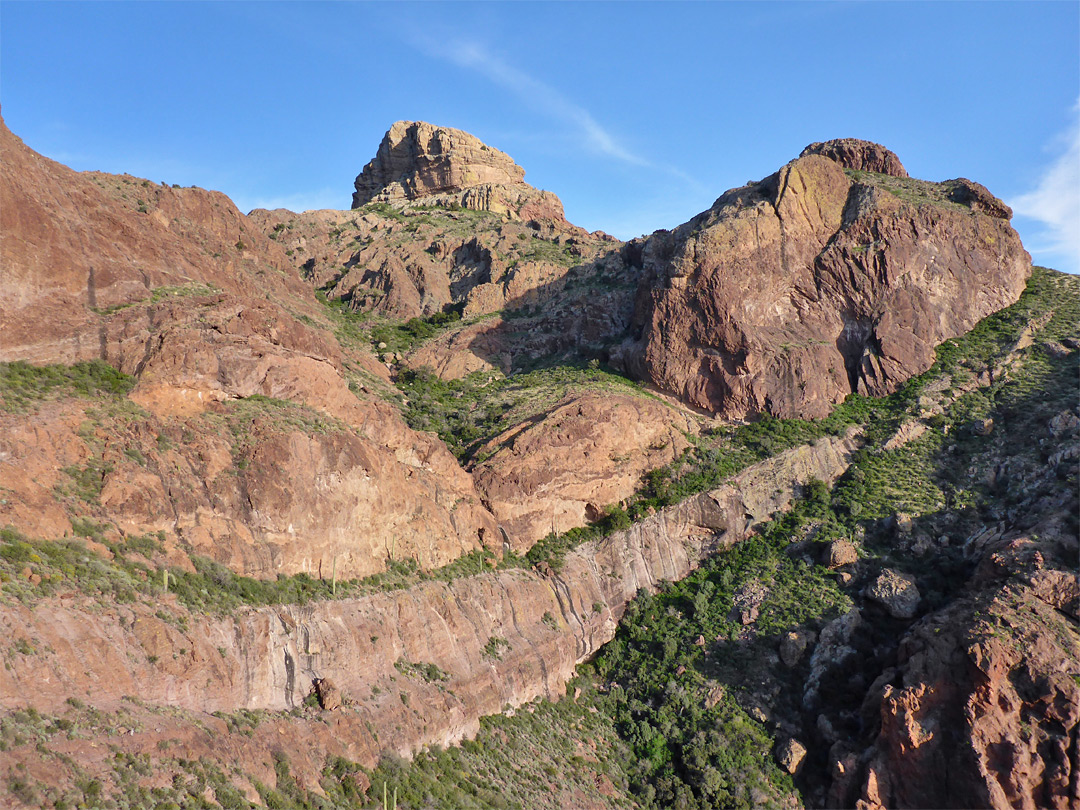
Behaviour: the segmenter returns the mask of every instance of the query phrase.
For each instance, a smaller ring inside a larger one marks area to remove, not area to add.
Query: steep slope
[[[800,448],[748,470],[729,484],[661,512],[626,531],[574,550],[558,573],[513,569],[338,601],[238,610],[233,616],[201,616],[150,583],[139,585],[121,608],[95,615],[95,600],[66,589],[87,581],[86,571],[72,583],[52,564],[53,554],[35,561],[28,543],[5,537],[4,564],[29,566],[32,578],[13,585],[20,603],[0,611],[6,676],[0,683],[0,706],[50,715],[63,712],[72,695],[85,693],[100,711],[125,711],[138,734],[118,739],[120,750],[167,761],[203,756],[240,765],[242,778],[262,777],[270,750],[285,753],[307,785],[317,785],[328,756],[345,756],[370,768],[387,748],[405,755],[424,744],[446,745],[476,732],[480,716],[560,692],[576,666],[611,638],[629,599],[663,581],[682,578],[708,555],[746,537],[754,522],[790,504],[798,487],[812,479],[831,480],[844,471],[854,446],[850,439],[830,439],[809,448]],[[316,678],[331,681],[347,701],[328,715],[300,718],[278,715],[249,738],[207,733],[187,712],[291,711],[302,705]],[[28,745],[8,750],[6,770],[9,776],[23,765],[32,781],[65,789],[62,775],[41,766],[41,752]],[[94,746],[62,743],[70,780],[73,760],[84,768],[95,768]],[[172,715],[167,757],[157,748],[155,711]],[[173,588],[188,603],[199,596],[180,573]],[[285,721],[294,729],[283,739]],[[150,554],[146,541],[136,547]]]
[[[812,145],[798,158],[763,180],[725,193],[711,209],[673,231],[654,234],[642,247],[643,280],[635,320],[641,336],[625,348],[622,358],[627,368],[691,404],[729,418],[767,412],[779,416],[820,417],[852,391],[879,396],[895,391],[905,379],[930,367],[935,345],[970,329],[977,321],[1018,298],[1031,261],[1007,221],[1012,212],[982,187],[963,179],[939,184],[910,180],[893,153],[871,143],[848,140]]]
[[[77,173],[28,149],[0,120],[0,265],[0,295],[6,304],[0,312],[0,350],[5,360],[24,359],[45,364],[102,358],[101,314],[150,299],[154,290],[194,284],[209,285],[233,295],[272,299],[286,306],[301,308],[311,299],[298,278],[285,272],[287,259],[280,248],[257,231],[224,195],[199,189],[171,187],[136,178],[95,173]]]
[[[437,439],[408,430],[395,409],[364,393],[364,379],[374,388],[386,371],[361,347],[342,348],[332,334],[334,324],[306,284],[291,271],[282,247],[264,236],[221,194],[194,189],[175,189],[132,178],[72,171],[37,154],[0,125],[3,172],[0,176],[0,296],[0,360],[44,363],[102,360],[131,377],[116,377],[122,396],[105,402],[63,400],[71,391],[71,372],[17,365],[6,367],[0,392],[5,426],[0,467],[7,495],[0,504],[0,523],[50,539],[71,533],[74,521],[103,523],[119,533],[163,532],[176,553],[194,550],[256,576],[337,570],[344,577],[383,571],[389,560],[410,557],[436,567],[496,539],[496,522],[482,506],[471,479]],[[85,366],[73,374],[112,379],[106,366]]]
[[[354,311],[369,311],[393,318],[428,316],[455,308],[468,317],[493,312],[558,282],[573,265],[586,263],[615,240],[603,233],[589,234],[565,220],[561,202],[554,194],[536,189],[523,181],[525,171],[506,154],[483,143],[469,133],[419,122],[396,122],[385,135],[376,154],[355,181],[354,214],[339,212],[252,211],[251,215],[268,236],[283,243],[303,275],[333,299],[345,300]]]

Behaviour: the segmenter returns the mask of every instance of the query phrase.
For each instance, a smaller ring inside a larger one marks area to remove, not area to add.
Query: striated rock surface
[[[550,530],[578,525],[633,492],[640,476],[685,448],[693,418],[656,401],[607,392],[552,395],[481,449],[466,472],[435,436],[408,430],[395,408],[372,395],[404,366],[429,367],[445,379],[496,369],[508,374],[549,362],[613,359],[696,407],[724,416],[821,415],[850,391],[884,394],[930,363],[934,344],[1016,298],[1028,269],[1005,206],[983,187],[962,178],[937,184],[911,180],[891,151],[860,140],[815,144],[769,179],[730,192],[688,225],[624,245],[566,224],[557,198],[529,187],[512,160],[459,131],[401,123],[360,177],[355,211],[239,213],[219,194],[97,174],[76,174],[37,155],[0,127],[1,358],[60,363],[99,357],[135,378],[129,396],[43,396],[24,406],[0,390],[0,524],[53,540],[100,522],[103,542],[86,541],[86,552],[109,557],[126,534],[162,537],[149,565],[190,571],[196,554],[251,575],[363,576],[410,559],[429,570],[476,548],[523,550]],[[731,482],[568,554],[561,568],[507,569],[354,598],[209,615],[188,611],[172,596],[126,604],[89,596],[30,560],[15,584],[53,582],[53,598],[5,602],[0,615],[0,708],[66,712],[72,695],[125,715],[124,726],[94,731],[110,740],[57,739],[84,779],[107,772],[117,753],[243,764],[250,780],[275,781],[275,757],[286,753],[299,784],[317,785],[328,755],[373,765],[384,752],[406,753],[473,734],[480,717],[562,692],[576,665],[607,643],[632,596],[684,576],[707,556],[745,538],[812,478],[833,482],[847,465],[854,442],[833,437],[747,469]],[[1048,467],[1034,483],[1012,461],[968,472],[1006,494],[1000,506],[961,507],[972,482],[942,492],[968,520],[1002,520],[961,543],[951,524],[933,533],[910,516],[887,563],[908,572],[876,574],[875,544],[836,539],[817,552],[862,603],[838,619],[759,639],[767,665],[761,686],[798,704],[791,718],[753,708],[755,721],[773,723],[780,764],[808,787],[808,804],[876,808],[912,806],[1070,807],[1077,799],[1080,591],[1075,574],[1076,407],[1065,402],[1030,443]],[[312,284],[349,308],[398,319],[460,311],[466,319],[414,351],[367,352],[368,328],[324,309],[309,291]],[[940,435],[935,395],[993,385],[1018,369],[1004,364],[922,393],[920,417],[903,425],[884,450],[893,453]],[[748,653],[768,619],[769,573],[737,589],[733,605]],[[972,440],[1005,441],[1016,428],[996,411],[950,434],[943,455]],[[55,766],[30,742],[5,751],[5,764],[48,784]],[[1074,355],[1073,337],[1034,342],[1034,325],[1024,339],[1051,366]],[[240,709],[266,711],[258,727],[236,732]],[[676,642],[715,653],[709,633]],[[1052,499],[1061,526],[1036,518]]]
[[[693,428],[686,416],[656,400],[604,390],[571,397],[537,419],[518,425],[494,438],[478,452],[485,460],[472,468],[477,487],[485,503],[499,521],[512,551],[522,554],[551,531],[561,532],[582,525],[601,516],[602,508],[634,495],[645,472],[673,461],[689,444],[683,434]]]
[[[621,358],[627,368],[693,405],[730,418],[765,412],[779,416],[822,417],[851,391],[878,396],[894,391],[905,380],[931,366],[936,344],[966,331],[983,317],[1016,300],[1030,271],[1030,258],[999,209],[958,181],[935,184],[884,174],[852,173],[829,155],[862,166],[844,150],[824,144],[760,182],[727,192],[707,211],[673,231],[654,234],[640,248],[644,273],[635,318],[641,337],[623,348]]]
[[[11,667],[0,681],[0,708],[33,707],[42,712],[59,711],[68,697],[92,687],[96,707],[120,706],[124,696],[138,694],[142,707],[207,712],[252,709],[289,710],[299,705],[317,680],[328,679],[350,702],[334,711],[327,730],[305,723],[303,735],[280,736],[280,724],[267,724],[251,741],[227,739],[215,756],[234,758],[236,747],[281,746],[302,778],[316,779],[328,755],[339,754],[371,767],[384,749],[406,754],[426,744],[447,745],[475,732],[480,717],[543,695],[558,696],[576,666],[614,636],[617,621],[639,589],[655,590],[661,581],[682,578],[708,555],[747,536],[752,524],[789,505],[798,487],[812,478],[831,482],[844,471],[856,446],[850,439],[833,438],[785,453],[747,469],[727,485],[691,498],[608,537],[570,551],[561,570],[546,574],[516,569],[418,586],[357,599],[249,610],[221,618],[189,615],[166,595],[163,606],[135,603],[101,614],[90,600],[60,598],[31,606],[17,605],[0,613],[1,643]],[[396,663],[434,664],[449,676],[444,684],[406,676]],[[29,634],[47,654],[33,657],[14,655],[7,649]],[[505,640],[493,657],[491,639]]]
[[[481,185],[522,185],[525,172],[504,152],[488,147],[475,137],[461,130],[433,126],[425,122],[399,121],[392,125],[384,137],[375,156],[356,179],[353,207],[359,207],[369,202],[402,199],[411,200],[448,191],[458,191]]]
[[[354,210],[372,202],[423,202],[429,205],[458,206],[468,209],[494,212],[524,220],[547,220],[565,222],[561,201],[553,194],[537,190],[524,182],[525,171],[505,153],[488,146],[472,135],[461,130],[433,126],[425,122],[398,121],[386,133],[375,156],[356,179],[352,203]]]

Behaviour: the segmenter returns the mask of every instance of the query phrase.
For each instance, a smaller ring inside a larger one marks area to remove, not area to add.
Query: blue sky
[[[405,118],[465,129],[516,158],[532,184],[558,193],[572,222],[627,238],[680,223],[707,207],[726,189],[769,174],[813,141],[845,136],[879,141],[895,151],[913,176],[936,180],[965,176],[983,183],[1018,209],[1014,224],[1038,264],[1080,271],[1080,2],[581,3],[40,3],[4,1],[0,4],[0,102],[7,125],[35,150],[80,170],[95,169],[223,190],[241,207],[348,208],[353,181],[392,122]]]

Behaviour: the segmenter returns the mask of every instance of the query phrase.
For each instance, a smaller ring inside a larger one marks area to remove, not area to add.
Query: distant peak
[[[864,140],[849,138],[844,138],[809,144],[800,154],[799,158],[811,155],[820,155],[830,159],[849,169],[872,172],[905,178],[909,176],[896,154],[879,144]]]
[[[355,180],[354,208],[373,201],[415,200],[433,195],[452,194],[480,186],[524,186],[524,171],[506,153],[488,146],[474,136],[461,130],[437,126],[424,122],[399,121],[392,125],[384,137],[375,156]]]

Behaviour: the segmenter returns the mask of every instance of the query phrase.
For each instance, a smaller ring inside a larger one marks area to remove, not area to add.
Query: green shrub
[[[61,365],[34,366],[23,361],[0,363],[0,398],[3,410],[14,412],[24,412],[38,402],[53,398],[68,396],[90,399],[102,397],[118,398],[126,396],[134,386],[136,379],[117,370],[103,361],[96,360],[77,363],[69,366]]]

